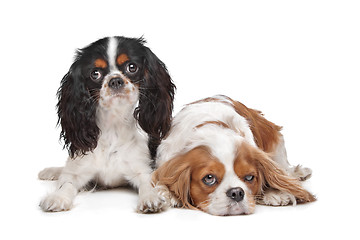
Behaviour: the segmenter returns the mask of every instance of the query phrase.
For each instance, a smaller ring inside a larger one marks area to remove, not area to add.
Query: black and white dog
[[[149,48],[144,45],[145,41],[141,38],[137,39],[121,37],[109,37],[97,41],[84,48],[77,51],[76,58],[69,71],[62,80],[58,93],[58,109],[59,123],[62,129],[61,136],[69,153],[69,158],[64,168],[47,168],[39,173],[39,178],[46,180],[58,180],[56,191],[48,195],[41,201],[40,206],[44,211],[60,211],[69,210],[78,191],[91,182],[106,187],[118,187],[129,183],[139,191],[138,212],[159,212],[166,206],[166,201],[151,184],[152,160],[156,153],[156,149],[162,139],[169,130],[173,105],[175,86],[172,81],[163,62],[159,60]]]

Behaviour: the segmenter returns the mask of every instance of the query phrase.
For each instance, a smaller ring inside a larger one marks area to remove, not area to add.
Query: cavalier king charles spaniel
[[[109,37],[97,41],[77,51],[75,59],[68,72],[63,78],[57,94],[58,102],[57,106],[59,119],[58,123],[61,127],[61,136],[69,153],[69,158],[64,168],[47,168],[39,173],[39,178],[46,180],[58,180],[56,191],[48,195],[41,201],[40,206],[44,211],[60,211],[69,210],[77,193],[91,182],[106,188],[122,186],[129,183],[139,191],[138,212],[158,212],[166,206],[166,201],[151,184],[152,162],[161,139],[166,135],[170,127],[175,87],[165,66],[148,47],[144,46],[145,40],[121,37]]]
[[[158,188],[162,188],[163,193],[168,195],[172,206],[181,206],[193,209],[198,209],[214,215],[231,215],[250,214],[254,212],[255,203],[275,206],[309,202],[315,201],[315,197],[301,186],[301,182],[311,177],[311,170],[299,166],[291,167],[288,162],[283,137],[280,132],[281,128],[264,118],[261,112],[248,108],[244,105],[225,96],[216,96],[189,104],[174,117],[170,131],[158,148],[157,159],[157,169],[153,175],[153,182]]]

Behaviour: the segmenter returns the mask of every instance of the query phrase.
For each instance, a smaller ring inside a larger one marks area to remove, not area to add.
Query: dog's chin
[[[134,95],[133,97],[132,94],[128,94],[120,92],[119,93],[115,93],[111,96],[110,101],[126,101],[130,102],[130,103],[135,101]]]
[[[116,92],[114,93],[113,93],[109,96],[104,97],[106,98],[101,98],[99,102],[99,105],[105,109],[109,109],[118,108],[120,107],[123,108],[126,106],[132,106],[136,104],[138,100],[138,94],[134,92],[129,93],[123,92]]]
[[[244,207],[242,207],[238,205],[235,205],[237,206],[229,207],[227,213],[223,215],[225,216],[242,215],[247,215],[253,213],[248,209]]]
[[[246,206],[244,203],[238,203],[234,202],[222,207],[218,206],[216,208],[212,207],[208,207],[205,211],[213,215],[222,216],[228,216],[245,215],[252,214],[254,211],[254,209],[255,208]]]

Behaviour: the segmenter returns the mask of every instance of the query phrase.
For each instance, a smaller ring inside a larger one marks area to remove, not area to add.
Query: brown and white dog
[[[280,132],[281,128],[264,118],[261,112],[248,108],[244,105],[225,96],[215,96],[186,105],[173,119],[172,126],[168,135],[162,142],[158,149],[157,160],[157,169],[153,175],[153,184],[168,191],[172,206],[181,206],[193,209],[199,209],[214,215],[231,215],[250,214],[254,212],[255,203],[276,206],[316,201],[315,197],[301,186],[300,182],[309,178],[312,173],[310,169],[297,166],[292,168],[288,162],[283,137]]]

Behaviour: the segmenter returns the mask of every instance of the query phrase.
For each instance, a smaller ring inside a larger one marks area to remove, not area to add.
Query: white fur
[[[206,210],[213,215],[229,215],[248,214],[253,211],[253,206],[249,201],[251,197],[246,193],[243,201],[236,203],[226,196],[226,192],[231,188],[240,187],[249,194],[249,190],[244,182],[238,178],[233,169],[237,146],[245,141],[253,146],[256,146],[252,133],[246,119],[241,116],[229,105],[218,96],[221,101],[201,102],[188,105],[183,109],[174,117],[171,130],[167,138],[163,140],[158,149],[157,162],[158,168],[167,161],[179,154],[187,152],[196,147],[201,146],[205,146],[209,148],[212,154],[223,163],[225,170],[225,174],[222,181],[213,193],[209,195],[210,200]],[[231,129],[225,128],[215,124],[208,124],[201,127],[196,127],[207,121],[220,121],[228,125]],[[243,132],[244,136],[240,136],[239,132]]]
[[[254,138],[247,120],[236,112],[228,98],[221,96],[214,96],[215,101],[203,101],[187,105],[174,117],[171,129],[166,139],[163,140],[158,149],[157,160],[157,167],[159,167],[176,156],[187,152],[198,146],[207,146],[211,152],[225,167],[225,174],[223,179],[214,192],[209,195],[209,203],[207,207],[208,212],[215,215],[229,215],[248,214],[254,211],[254,203],[250,198],[251,192],[247,187],[244,181],[238,178],[233,169],[235,156],[237,147],[245,142],[257,148]],[[311,174],[311,169],[292,167],[288,163],[283,137],[273,154],[274,160],[290,174],[302,180],[308,178]],[[290,203],[296,203],[294,196],[288,193],[277,191],[265,192],[263,201],[258,203],[269,205],[284,205]],[[245,191],[244,199],[237,203],[225,195],[229,188],[240,187]],[[198,127],[196,127],[208,121],[221,121],[230,127],[228,128],[215,124],[208,124]]]
[[[295,197],[291,194],[286,192],[279,191],[279,190],[272,189],[267,191],[266,191],[262,199],[258,200],[259,203],[264,205],[279,206],[284,206],[290,204],[288,203],[293,203],[293,205],[296,205],[296,201]]]
[[[222,102],[202,102],[188,105],[179,112],[174,118],[167,138],[163,140],[158,149],[157,167],[161,165],[166,161],[171,159],[177,154],[186,152],[197,146],[209,143],[207,141],[215,141],[220,135],[216,133],[217,129],[210,137],[203,136],[203,134],[210,134],[206,131],[202,131],[201,128],[196,129],[197,126],[207,121],[222,121],[236,131],[232,131],[234,136],[238,136],[237,131],[244,133],[244,140],[253,146],[256,146],[251,130],[246,119],[236,113],[234,108]]]
[[[108,53],[110,61],[111,71],[104,79],[100,93],[99,106],[97,109],[96,118],[97,124],[101,131],[97,146],[93,151],[79,157],[69,158],[64,168],[48,168],[39,173],[39,179],[58,179],[56,191],[48,195],[41,201],[40,206],[44,211],[61,211],[68,210],[72,207],[73,201],[79,190],[85,186],[89,181],[94,181],[102,186],[109,187],[118,187],[129,183],[139,190],[139,196],[138,211],[145,212],[156,212],[165,207],[165,198],[159,194],[157,189],[153,188],[151,182],[151,176],[152,170],[150,166],[150,158],[147,144],[148,140],[147,134],[138,126],[133,114],[139,98],[139,90],[137,86],[132,84],[116,67],[115,58],[117,43],[115,38],[110,38],[108,49]],[[125,85],[120,92],[113,94],[109,94],[110,90],[108,86],[110,79],[117,76],[122,77]]]
[[[112,37],[113,38],[109,38],[108,46],[107,51],[108,58],[109,60],[110,71],[115,71],[117,70],[116,63],[116,56],[117,52],[118,42],[116,38]]]
[[[238,178],[234,171],[232,167],[229,170],[226,166],[226,171],[221,183],[219,185],[214,192],[209,195],[209,200],[210,198],[209,205],[207,206],[207,210],[210,214],[217,215],[234,215],[247,214],[252,213],[252,207],[250,201],[249,191],[245,183]],[[226,192],[230,189],[236,187],[241,187],[246,193],[243,200],[239,202],[233,201],[226,196]]]

